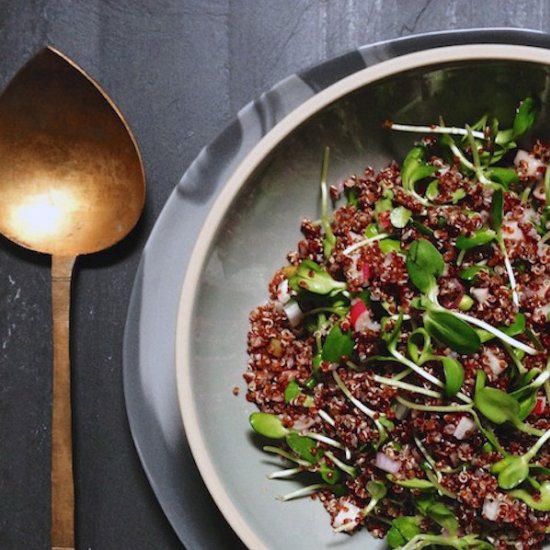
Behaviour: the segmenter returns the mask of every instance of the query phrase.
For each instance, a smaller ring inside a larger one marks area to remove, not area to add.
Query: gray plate
[[[416,51],[440,46],[479,43],[499,43],[529,45],[550,48],[550,36],[536,32],[513,30],[477,30],[424,35],[367,46],[288,78],[239,112],[237,119],[209,146],[205,148],[184,175],[167,202],[146,245],[134,286],[128,317],[124,345],[124,378],[126,402],[132,433],[145,470],[162,507],[182,542],[190,549],[242,546],[224,520],[211,499],[194,464],[183,430],[175,386],[174,354],[179,294],[193,246],[205,217],[218,193],[245,157],[264,135],[288,114],[325,88],[341,79],[375,63]],[[293,239],[285,243],[286,250],[293,245]]]

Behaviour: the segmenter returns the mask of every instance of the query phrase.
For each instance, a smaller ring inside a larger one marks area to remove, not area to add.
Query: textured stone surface
[[[359,45],[414,33],[466,27],[512,26],[550,31],[550,6],[543,0],[487,0],[483,2],[438,0],[280,0],[276,2],[245,0],[0,0],[0,88],[4,87],[24,61],[46,44],[57,46],[84,67],[113,97],[134,131],[143,156],[148,182],[147,208],[141,223],[132,236],[110,251],[78,260],[73,291],[73,363],[79,548],[105,550],[182,548],[166,521],[145,478],[129,433],[122,388],[122,339],[130,291],[142,247],[168,195],[190,162],[230,121],[239,108],[288,74]],[[50,343],[49,258],[27,252],[0,239],[0,548],[8,550],[49,548],[49,420],[51,347]]]

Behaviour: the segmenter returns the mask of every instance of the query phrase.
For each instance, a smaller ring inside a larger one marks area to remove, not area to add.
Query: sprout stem
[[[353,244],[348,247],[344,249],[343,254],[348,255],[353,252],[369,244],[389,237],[389,234],[385,233],[382,233],[363,240]]]
[[[534,355],[538,353],[535,349],[509,336],[503,332],[482,320],[457,311],[452,311],[452,314],[463,320],[486,330],[504,342],[531,355]]]
[[[287,469],[278,471],[268,475],[267,477],[271,480],[276,479],[285,479],[290,478],[294,476],[302,471],[302,468],[298,467],[294,467],[296,468]]]
[[[290,500],[310,495],[321,489],[328,488],[330,487],[325,484],[314,484],[297,490],[286,495],[278,497],[279,500],[284,502]]]
[[[401,124],[391,122],[387,125],[392,130],[409,132],[420,133],[447,134],[465,136],[469,133],[466,129],[457,127],[447,127],[434,125],[432,126],[421,126]],[[476,131],[472,131],[473,136],[479,139],[485,139],[483,132]]]
[[[439,392],[397,380],[377,375],[373,375],[373,379],[381,384],[406,390],[415,393],[421,394],[439,399],[443,399],[443,394]]]

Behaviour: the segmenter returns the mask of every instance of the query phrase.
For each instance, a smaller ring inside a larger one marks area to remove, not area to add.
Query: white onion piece
[[[533,191],[533,195],[538,199],[542,201],[546,200],[545,199],[545,193],[543,181],[537,185]]]
[[[288,318],[290,324],[293,328],[299,325],[302,320],[304,316],[297,302],[292,299],[285,304],[283,308]]]
[[[361,509],[346,499],[341,499],[339,503],[340,506],[340,510],[334,518],[332,527],[340,531],[346,531],[351,530],[357,525],[361,515]]]
[[[527,152],[523,150],[518,150],[514,160],[514,164],[517,168],[521,162],[525,162],[526,170],[526,175],[530,177],[536,177],[540,178],[542,176],[543,170],[545,167],[544,163],[540,160],[532,156]]]
[[[289,288],[288,279],[284,279],[278,286],[277,291],[277,299],[280,303],[284,305],[285,304],[289,301],[291,297],[289,292]]]
[[[487,301],[489,297],[489,289],[487,288],[471,288],[470,292],[480,304],[485,304]]]
[[[519,226],[519,222],[515,220],[505,220],[502,225],[502,234],[505,239],[515,241],[521,241],[525,239],[525,235]]]
[[[376,456],[375,465],[378,468],[389,473],[396,474],[401,468],[401,462],[393,459],[381,452],[378,452]]]
[[[458,440],[462,440],[466,437],[470,435],[473,430],[475,429],[475,425],[471,418],[467,416],[463,416],[460,420],[455,429],[452,435]]]
[[[488,520],[493,521],[497,519],[500,509],[501,499],[497,497],[487,496],[484,500],[482,510],[483,514]]]
[[[506,368],[506,364],[491,350],[487,349],[484,354],[487,360],[487,363],[492,372],[495,376],[499,376]]]

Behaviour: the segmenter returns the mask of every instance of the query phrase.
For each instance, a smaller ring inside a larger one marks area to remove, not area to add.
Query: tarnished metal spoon
[[[52,548],[74,548],[74,495],[70,385],[69,329],[70,289],[72,272],[76,256],[97,252],[118,242],[134,227],[143,209],[145,190],[143,169],[137,146],[121,114],[100,87],[73,62],[56,50],[48,47],[31,60],[15,77],[0,97],[0,232],[9,239],[29,249],[52,255],[53,368],[52,441],[51,481],[52,485]]]

